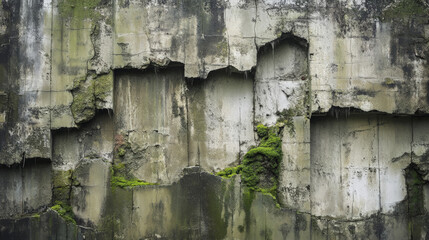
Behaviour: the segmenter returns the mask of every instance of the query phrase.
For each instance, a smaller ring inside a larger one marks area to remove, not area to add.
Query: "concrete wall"
[[[115,134],[125,136],[131,147],[125,157],[125,163],[130,165],[130,171],[136,177],[150,182],[171,183],[178,180],[182,168],[189,166],[187,143],[188,145],[187,121],[188,117],[185,94],[185,84],[182,67],[158,70],[154,69],[143,72],[136,71],[130,72],[123,71],[116,74],[115,87]]]
[[[28,213],[32,213],[44,210],[50,205],[52,194],[52,173],[51,166],[48,160],[44,159],[27,159],[24,165],[10,167],[12,168],[4,167],[0,168],[1,175],[0,194],[1,203],[0,218],[10,218]]]
[[[226,70],[220,70],[210,74],[206,80],[197,79],[188,81],[188,90],[189,130],[189,159],[191,165],[198,165],[209,172],[217,172],[227,167],[239,164],[240,160],[247,151],[250,146],[254,144],[253,117],[253,103],[254,99],[253,86],[253,78],[244,74],[240,74]]]
[[[55,233],[57,238],[82,238],[88,229],[88,238],[100,237],[95,232],[119,239],[147,237],[189,238],[356,239],[425,239],[428,235],[428,183],[429,179],[427,115],[428,111],[428,3],[422,0],[363,1],[341,0],[320,1],[234,0],[177,0],[155,1],[102,0],[84,1],[58,0],[2,0],[0,6],[0,168],[1,235],[10,238],[45,238],[39,228]],[[273,206],[276,202],[268,196],[256,195],[250,205],[238,177],[223,181],[209,174],[241,163],[244,154],[259,141],[254,128],[259,123],[284,127],[281,137],[283,154],[280,168],[277,197],[280,209]],[[113,169],[119,165],[126,176],[164,185],[131,189],[111,189],[109,183]],[[70,206],[80,227],[73,230],[46,207],[59,200]],[[33,224],[26,215],[42,210],[43,219]],[[51,220],[58,224],[58,230],[46,225]],[[36,159],[47,159],[44,163],[28,163]],[[349,110],[355,114],[344,119]],[[198,173],[192,172],[193,166],[198,166]],[[33,237],[28,231],[38,232]]]

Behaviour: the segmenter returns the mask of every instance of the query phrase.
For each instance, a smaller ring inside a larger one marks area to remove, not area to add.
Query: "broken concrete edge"
[[[370,110],[364,110],[354,107],[346,107],[334,105],[333,105],[326,111],[324,111],[316,110],[311,113],[311,116],[330,116],[338,118],[341,117],[346,117],[346,118],[351,115],[383,115],[404,116],[416,117],[425,116],[429,116],[429,113],[425,113],[418,110],[416,112],[412,113],[387,112],[374,109]]]
[[[186,64],[179,61],[173,61],[167,57],[162,58],[164,59],[150,58],[147,63],[144,63],[138,67],[128,65],[120,67],[112,68],[107,71],[99,72],[88,67],[85,76],[74,79],[73,88],[70,90],[73,96],[73,100],[70,106],[75,123],[77,127],[81,124],[89,121],[95,117],[96,110],[101,109],[106,109],[100,103],[106,102],[106,98],[113,94],[114,71],[127,69],[132,70],[155,70],[178,66],[185,67]],[[276,44],[285,41],[290,41],[304,49],[308,52],[308,40],[295,35],[291,32],[282,33],[278,38],[258,46],[258,51],[256,58],[262,53],[270,48],[274,51]],[[219,66],[212,69],[204,75],[197,78],[205,80],[211,73],[224,70],[230,73],[236,73],[243,74],[247,77],[249,75],[254,75],[258,63],[256,60],[256,64],[249,69],[239,70],[237,66],[231,65]],[[304,101],[305,114],[311,116],[311,91],[308,90]],[[96,33],[97,26],[94,26],[91,36]],[[196,78],[190,78],[185,76],[185,80]],[[309,74],[304,77],[310,79]],[[308,88],[312,84],[307,84]]]
[[[26,164],[36,164],[37,162],[42,163],[52,163],[52,160],[49,158],[41,158],[35,157],[29,158],[25,158],[25,155],[23,155],[21,161],[10,164],[6,164],[0,163],[0,167],[15,168],[24,168]]]
[[[104,109],[101,103],[106,102],[106,98],[112,95],[113,85],[113,72],[109,71],[108,73],[98,74],[92,71],[89,71],[86,76],[86,77],[75,79],[71,92],[73,96],[73,100],[71,104],[71,111],[76,124],[78,125],[89,121],[95,117],[96,111],[100,109]]]

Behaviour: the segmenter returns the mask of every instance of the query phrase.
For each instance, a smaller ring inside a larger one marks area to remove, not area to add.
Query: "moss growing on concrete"
[[[119,164],[114,164],[111,168],[111,177],[110,184],[112,188],[120,187],[121,188],[130,188],[138,186],[157,185],[159,184],[155,183],[152,183],[148,182],[132,177],[127,176],[124,171],[125,169],[125,165],[121,163],[117,163]]]
[[[282,156],[280,132],[282,130],[277,126],[267,127],[261,124],[257,126],[257,131],[258,135],[261,139],[259,146],[251,149],[245,154],[243,160],[242,175],[243,181],[250,190],[266,193],[270,193],[274,198],[277,194],[277,189],[279,173],[279,166]]]
[[[114,73],[110,72],[107,74],[99,75],[93,80],[94,84],[94,95],[96,103],[96,106],[98,109],[103,108],[102,103],[106,102],[106,99],[112,94],[113,90],[113,74]]]
[[[117,151],[118,156],[122,157],[125,156],[126,150],[123,148],[119,148]]]
[[[225,178],[229,178],[238,174],[241,174],[242,179],[248,190],[252,192],[257,191],[271,196],[276,201],[279,172],[279,168],[282,157],[281,142],[281,138],[280,136],[282,129],[278,124],[271,127],[264,126],[263,124],[258,124],[256,131],[261,140],[259,146],[251,148],[244,156],[242,164],[235,167],[226,168],[215,175]]]
[[[60,201],[56,201],[54,206],[51,207],[51,209],[57,212],[62,218],[71,223],[76,224],[76,222],[74,218],[75,217],[73,211],[72,212],[72,207]]]
[[[125,156],[126,152],[125,148],[119,148],[117,151],[117,155],[122,158],[123,157]]]
[[[90,82],[91,80],[85,77],[75,80],[72,92],[73,96],[73,101],[71,106],[71,110],[76,123],[83,123],[88,121],[95,116],[95,104],[94,89],[94,85]]]
[[[102,75],[90,74],[86,77],[75,79],[72,92],[73,96],[73,101],[71,107],[72,113],[76,123],[78,124],[86,122],[92,119],[95,115],[96,109],[100,109],[103,108],[103,104],[106,100],[111,94],[113,90],[113,76],[111,71],[107,74]]]
[[[251,190],[247,189],[243,192],[243,208],[245,212],[245,226],[250,226],[251,224],[250,220],[251,214],[251,208],[254,198],[255,200],[255,195],[254,191],[249,191]],[[246,227],[247,232],[248,231],[250,230],[249,227]]]
[[[230,178],[236,175],[241,173],[242,167],[242,165],[237,165],[239,166],[227,168],[215,174],[218,176],[221,176],[223,178]]]
[[[156,185],[158,185],[159,184],[147,182],[137,179],[133,179],[129,180],[124,177],[120,176],[112,176],[111,181],[111,186],[114,187],[119,187],[123,188],[139,186]]]
[[[69,202],[70,198],[71,187],[74,185],[75,186],[80,184],[74,179],[73,174],[73,170],[64,171],[58,170],[53,172],[55,173],[54,174],[52,182],[53,184],[53,201]]]
[[[268,135],[269,128],[262,124],[258,124],[260,125],[257,125],[257,133],[260,138],[264,138],[263,137]]]
[[[115,162],[120,161],[118,158],[124,158],[126,154],[130,149],[131,151],[131,144],[128,140],[128,136],[121,134],[119,134],[115,136],[115,146],[114,150],[116,160],[115,161]]]

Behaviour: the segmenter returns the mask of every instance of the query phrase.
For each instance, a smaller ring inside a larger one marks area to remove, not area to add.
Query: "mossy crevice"
[[[277,125],[281,127],[285,126],[289,129],[289,133],[292,135],[295,134],[295,127],[293,119],[293,117],[297,115],[295,110],[291,109],[285,109],[281,111],[277,111],[276,114],[278,117],[277,121]]]
[[[113,90],[113,73],[110,71],[109,73],[100,75],[97,75],[93,82],[94,86],[94,92],[95,104],[97,109],[101,109],[105,107],[102,105],[106,102],[109,97],[111,97]]]
[[[94,85],[91,80],[87,77],[82,77],[74,81],[72,92],[73,97],[73,101],[71,105],[71,109],[75,122],[78,124],[86,122],[93,118],[95,115],[95,104],[94,89]]]
[[[54,171],[53,182],[53,202],[58,201],[68,203],[70,202],[71,195],[71,191],[73,186],[79,186],[80,184],[76,179],[76,178],[73,173],[74,173],[73,170],[61,171],[63,170],[56,170],[58,171]]]
[[[61,201],[56,201],[54,206],[51,207],[51,209],[55,211],[65,220],[74,224],[76,224],[75,216],[72,210],[72,207]]]
[[[266,195],[270,195],[277,202],[277,191],[279,180],[279,174],[280,164],[282,157],[281,140],[281,136],[284,124],[279,123],[274,126],[268,127],[262,124],[259,124],[256,129],[257,134],[261,140],[257,147],[253,147],[244,155],[242,163],[235,167],[227,168],[215,174],[224,178],[230,178],[240,173],[246,188],[245,194],[251,196],[255,195],[251,192],[260,192]]]
[[[130,149],[131,151],[131,144],[128,140],[128,136],[127,136],[123,134],[117,134],[115,137],[115,146],[114,150],[115,156],[115,162],[120,160],[117,158],[124,158],[126,154]]]

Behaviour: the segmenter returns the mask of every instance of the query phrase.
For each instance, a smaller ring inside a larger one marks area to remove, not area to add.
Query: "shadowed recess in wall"
[[[45,210],[51,204],[52,188],[52,184],[51,180],[52,174],[51,163],[49,159],[39,159],[23,159],[22,163],[8,167],[0,164],[0,194],[2,205],[0,209],[0,219],[5,217],[18,216]]]

